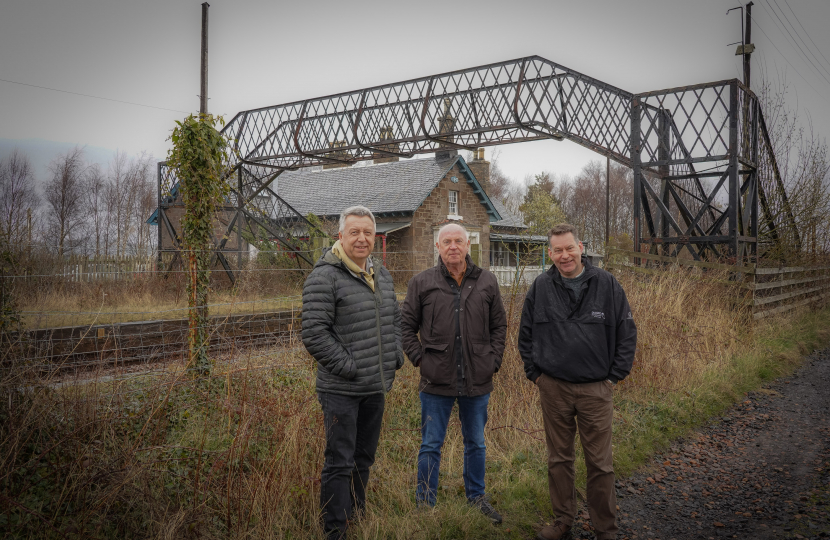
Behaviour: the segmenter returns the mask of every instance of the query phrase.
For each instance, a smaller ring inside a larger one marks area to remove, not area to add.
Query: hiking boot
[[[551,525],[546,526],[541,529],[537,535],[536,540],[570,540],[572,537],[570,525],[566,525],[562,522],[557,520]]]
[[[489,501],[486,495],[482,495],[475,499],[469,501],[469,504],[477,508],[495,524],[499,524],[502,523],[502,517],[496,510]]]

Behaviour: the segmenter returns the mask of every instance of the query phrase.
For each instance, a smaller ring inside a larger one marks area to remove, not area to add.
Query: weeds
[[[240,351],[217,360],[214,376],[190,382],[181,365],[130,377],[93,377],[78,385],[39,380],[31,373],[5,368],[0,375],[0,499],[5,510],[0,516],[0,537],[22,538],[314,538],[320,535],[317,515],[324,440],[321,411],[314,390],[314,364],[297,341],[282,349]],[[632,375],[620,384],[615,399],[615,461],[618,474],[628,474],[652,452],[729,405],[747,391],[794,369],[803,353],[827,341],[828,310],[753,325],[740,306],[738,289],[699,279],[679,271],[645,281],[634,275],[621,275],[639,328],[640,343]],[[463,492],[463,445],[457,415],[451,421],[443,453],[438,503],[434,510],[419,510],[414,503],[415,466],[420,439],[420,410],[417,371],[408,363],[397,375],[393,391],[388,394],[383,430],[369,490],[367,514],[351,528],[350,538],[525,538],[549,516],[544,438],[536,388],[526,380],[515,344],[524,291],[516,290],[504,296],[509,318],[508,347],[491,396],[487,438],[487,489],[506,521],[498,528],[466,504]],[[242,285],[235,294],[255,296],[265,285]],[[578,468],[578,489],[584,490],[584,467]]]

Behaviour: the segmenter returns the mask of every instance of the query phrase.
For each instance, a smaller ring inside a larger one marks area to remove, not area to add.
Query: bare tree
[[[157,198],[155,177],[152,156],[146,154],[142,154],[131,163],[129,176],[132,195],[130,202],[130,213],[128,233],[129,243],[134,254],[139,255],[146,255],[152,250],[157,240],[157,235],[153,234],[155,229],[146,222],[157,205]]]
[[[110,214],[107,227],[114,238],[114,253],[116,257],[124,254],[124,245],[126,233],[127,218],[129,214],[129,199],[131,195],[129,187],[129,166],[126,154],[118,151],[109,165],[106,193],[106,199]],[[107,248],[108,254],[111,249],[108,244]]]
[[[554,192],[570,222],[577,227],[582,237],[590,242],[592,249],[600,251],[605,242],[606,168],[606,164],[600,161],[590,161],[571,182],[558,182]],[[631,169],[612,162],[609,181],[610,201],[609,211],[610,217],[610,236],[615,237],[628,234],[633,229],[633,181]]]
[[[106,181],[99,164],[93,164],[87,170],[84,180],[83,194],[87,217],[86,224],[88,231],[88,236],[95,240],[95,257],[102,255],[102,248],[106,249],[105,236],[107,221],[107,207],[105,197]]]
[[[779,73],[776,81],[771,79],[764,72],[758,93],[782,182],[785,188],[786,198],[777,187],[770,159],[761,158],[760,178],[766,194],[770,217],[776,225],[776,231],[766,228],[761,230],[762,242],[768,242],[774,234],[785,241],[777,249],[768,254],[774,257],[787,257],[796,246],[796,237],[801,241],[802,255],[809,253],[814,255],[830,253],[830,160],[826,140],[816,134],[808,115],[807,122],[802,122],[797,109],[792,109],[786,102],[788,88],[784,74]],[[790,230],[786,227],[790,214],[793,218],[796,230]]]
[[[78,230],[84,222],[83,186],[83,180],[86,168],[83,159],[83,150],[77,147],[54,160],[49,167],[52,177],[46,184],[44,190],[45,199],[47,204],[48,240],[55,243],[59,257],[64,255],[74,232]]]
[[[38,211],[40,204],[40,199],[37,193],[31,163],[27,155],[15,149],[6,157],[0,161],[0,236],[12,250],[16,250],[28,245],[31,233],[31,214]]]
[[[493,150],[490,161],[490,181],[488,189],[488,195],[502,201],[507,195],[512,183],[511,179],[508,177],[500,167],[499,161],[500,155],[500,150]]]

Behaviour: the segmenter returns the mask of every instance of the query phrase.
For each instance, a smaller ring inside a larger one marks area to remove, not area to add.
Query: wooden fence
[[[760,319],[830,299],[830,266],[774,267],[759,267],[755,265],[739,266],[674,258],[611,248],[608,252],[609,256],[606,262],[606,269],[627,270],[647,274],[657,274],[667,265],[725,271],[729,273],[737,286],[747,290],[746,302],[752,306],[753,319]],[[633,259],[639,259],[639,264],[635,265]]]

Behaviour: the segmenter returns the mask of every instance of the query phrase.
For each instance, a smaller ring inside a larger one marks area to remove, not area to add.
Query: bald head
[[[465,228],[457,224],[448,224],[439,229],[438,238],[436,245],[439,255],[447,268],[451,271],[463,269],[466,256],[469,250],[470,243],[468,234]]]
[[[443,226],[439,229],[438,238],[439,244],[443,235],[452,232],[460,232],[464,237],[465,241],[469,240],[469,235],[466,229],[462,226],[458,224],[454,223],[450,223]]]

